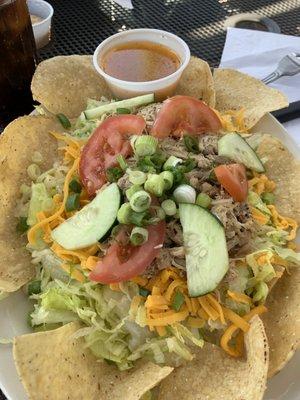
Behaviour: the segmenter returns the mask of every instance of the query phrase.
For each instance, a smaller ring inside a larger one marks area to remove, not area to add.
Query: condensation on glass
[[[16,117],[31,112],[33,108],[33,102],[30,87],[31,81],[36,65],[36,51],[31,22],[26,2],[26,0],[0,0],[0,125],[3,126]]]

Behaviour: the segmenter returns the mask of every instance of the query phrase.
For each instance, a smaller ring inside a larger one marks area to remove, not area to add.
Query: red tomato
[[[172,134],[176,136],[179,136],[185,133],[194,134],[200,134],[206,132],[215,132],[221,129],[221,122],[215,112],[203,102],[192,97],[177,95],[165,101],[153,125],[151,133],[153,136],[160,137],[166,137]]]
[[[144,120],[141,116],[133,115],[120,115],[107,118],[93,133],[84,147],[80,158],[79,171],[81,180],[89,195],[92,196],[107,181],[106,176],[106,169],[116,165],[116,156],[120,154],[127,158],[132,152],[127,136],[130,135],[141,135],[146,125]]]
[[[241,202],[246,200],[248,192],[248,185],[245,167],[241,164],[231,164],[229,165],[221,165],[215,168],[214,171],[219,182],[231,196],[235,201]]]
[[[160,250],[157,246],[163,244],[165,235],[165,222],[162,221],[156,225],[148,225],[148,241],[140,246],[134,246],[127,243],[124,231],[122,231],[117,235],[116,240],[109,248],[105,256],[101,261],[97,263],[95,269],[90,274],[90,278],[91,280],[107,284],[120,282],[128,280],[144,272],[158,254]]]

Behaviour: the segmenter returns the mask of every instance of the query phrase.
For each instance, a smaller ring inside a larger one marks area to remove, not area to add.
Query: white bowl
[[[154,29],[132,29],[134,30],[124,31],[111,36],[103,41],[96,49],[93,56],[93,61],[95,69],[103,76],[111,90],[117,98],[128,98],[149,93],[154,93],[157,100],[161,100],[173,94],[175,90],[182,73],[188,64],[190,57],[190,51],[188,46],[182,39],[175,35],[165,31]],[[163,78],[156,80],[144,82],[134,82],[121,80],[108,75],[101,67],[98,61],[106,52],[117,45],[139,41],[146,41],[166,46],[177,54],[180,59],[180,67],[173,73]]]
[[[43,0],[27,0],[28,9],[30,14],[33,14],[42,18],[42,21],[33,24],[33,31],[37,49],[44,47],[44,46],[49,43],[51,35],[51,22],[54,11],[52,6],[47,2]]]

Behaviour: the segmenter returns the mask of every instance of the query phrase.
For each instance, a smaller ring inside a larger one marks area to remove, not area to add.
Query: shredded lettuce
[[[262,212],[268,215],[271,215],[271,213],[267,206],[266,205],[262,200],[258,194],[252,191],[249,191],[247,200],[249,204],[258,209]]]
[[[262,281],[267,282],[271,281],[272,279],[276,277],[276,274],[274,269],[271,263],[271,260],[273,256],[273,252],[269,249],[265,250],[260,250],[250,254],[246,256],[246,261],[247,263],[251,268],[253,272],[255,279],[256,282]],[[257,262],[257,258],[260,256],[265,256],[265,261],[262,266]]]
[[[298,253],[291,249],[287,248],[283,248],[278,246],[274,246],[274,249],[275,251],[278,255],[280,257],[287,261],[297,265],[300,266],[300,253]]]
[[[44,183],[33,183],[31,187],[31,196],[29,204],[29,208],[28,212],[27,223],[30,226],[37,224],[37,219],[36,214],[41,211],[50,211],[53,207],[53,203],[52,199],[48,194]]]

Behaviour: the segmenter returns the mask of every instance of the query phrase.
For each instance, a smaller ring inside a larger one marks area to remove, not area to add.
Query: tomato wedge
[[[126,158],[133,153],[127,135],[138,135],[142,134],[146,124],[144,120],[141,116],[133,115],[120,115],[107,118],[93,133],[84,147],[81,155],[79,167],[79,172],[81,180],[89,195],[93,196],[98,189],[107,181],[106,176],[106,169],[112,166],[116,165],[116,156],[120,154]]]
[[[135,246],[126,243],[126,236],[123,230],[117,236],[115,242],[111,245],[103,259],[97,263],[95,269],[90,274],[90,278],[91,280],[107,284],[120,282],[128,280],[144,272],[158,254],[160,250],[157,246],[163,244],[165,235],[165,222],[162,221],[156,225],[148,225],[148,241],[140,246]]]
[[[166,137],[172,134],[176,136],[179,136],[185,133],[194,134],[200,134],[206,132],[215,132],[221,129],[222,125],[220,120],[214,111],[203,102],[192,97],[177,95],[165,101],[153,125],[151,132],[152,135],[158,137]]]
[[[231,196],[235,201],[241,202],[246,200],[248,192],[248,185],[245,167],[241,164],[231,164],[229,165],[221,165],[215,168],[214,171],[216,175],[218,181],[225,189]]]

